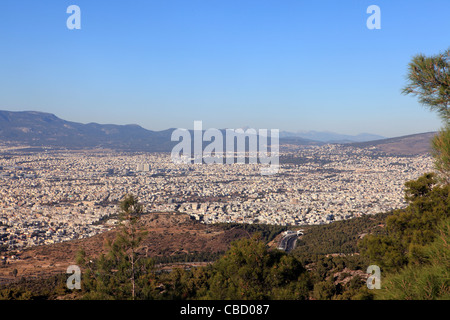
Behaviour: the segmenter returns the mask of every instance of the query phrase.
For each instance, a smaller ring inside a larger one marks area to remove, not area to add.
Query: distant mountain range
[[[57,147],[71,149],[94,148],[101,148],[128,151],[151,152],[170,152],[177,143],[171,141],[171,135],[174,129],[170,129],[159,131],[148,130],[138,125],[124,125],[89,123],[85,124],[63,120],[52,114],[33,111],[12,112],[8,111],[0,111],[0,141],[14,144],[38,147]],[[311,145],[322,145],[328,143],[351,143],[356,146],[382,145],[384,140],[392,146],[395,141],[401,144],[399,138],[386,139],[381,136],[364,133],[355,136],[339,134],[331,132],[322,132],[312,131],[301,133],[294,133],[283,131],[280,134],[280,144]],[[427,132],[425,139],[420,134],[413,138],[409,138],[409,144],[415,144],[410,140],[421,139],[422,148],[425,140],[429,139]]]
[[[171,134],[174,129],[169,129],[161,131],[153,131],[145,129],[137,125],[120,125],[91,123],[85,124],[63,120],[50,113],[27,111],[20,112],[0,111],[0,140],[5,141],[33,146],[63,147],[69,149],[92,148],[100,147],[105,148],[118,149],[126,151],[143,151],[148,150],[152,152],[164,152],[172,149],[173,142],[170,141]]]
[[[280,131],[280,138],[289,138],[287,139],[295,138],[299,138],[316,141],[328,143],[340,143],[363,142],[377,140],[385,139],[385,137],[378,135],[366,133],[362,133],[357,135],[347,135],[326,131],[319,132],[319,131],[298,132],[296,133],[284,131]]]

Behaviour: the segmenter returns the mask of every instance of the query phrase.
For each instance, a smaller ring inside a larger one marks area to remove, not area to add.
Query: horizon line
[[[283,132],[293,134],[293,136],[289,137],[295,137],[294,135],[304,134],[313,133],[311,132],[320,133],[326,133],[342,135],[354,137],[365,134],[379,136],[380,139],[369,140],[371,141],[395,138],[415,135],[422,134],[433,133],[438,132],[439,129],[432,131],[417,132],[393,136],[387,136],[376,133],[366,132],[360,132],[356,134],[349,134],[333,131],[326,129],[322,130],[312,129],[305,131],[298,130],[296,131],[291,131],[287,129],[278,129],[280,133]],[[78,123],[85,125],[93,124],[104,125],[127,126],[138,126],[145,130],[156,132],[160,132],[165,131],[179,129],[176,127],[170,127],[163,129],[157,130],[148,128],[136,123],[116,124],[118,123],[101,123],[92,121],[86,122],[79,122],[65,119],[53,113],[45,111],[29,110],[11,111],[13,110],[0,109],[0,112],[21,113],[37,113],[50,115],[54,116],[59,119],[64,121]],[[233,129],[246,129],[253,128],[245,125]],[[219,129],[220,130],[232,129],[228,127],[224,127]],[[188,128],[184,128],[187,130],[195,130]],[[288,138],[287,136],[282,138]]]

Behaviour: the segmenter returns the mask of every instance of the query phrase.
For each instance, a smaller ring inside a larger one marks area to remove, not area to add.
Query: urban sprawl
[[[5,250],[12,250],[88,237],[113,228],[117,221],[120,200],[127,194],[133,194],[144,205],[145,213],[160,212],[184,213],[204,223],[230,222],[293,225],[321,224],[404,207],[404,183],[433,169],[430,155],[396,156],[382,154],[372,149],[361,149],[343,145],[327,145],[303,147],[290,146],[280,149],[280,169],[276,175],[261,175],[261,164],[177,164],[172,162],[169,153],[121,153],[104,150],[92,151],[56,151],[28,152],[0,146],[0,246]]]

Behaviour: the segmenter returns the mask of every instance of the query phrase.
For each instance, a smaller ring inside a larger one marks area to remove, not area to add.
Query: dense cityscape
[[[290,314],[313,314],[322,318],[354,310],[353,303],[381,310],[382,300],[411,301],[401,313],[425,310],[417,300],[450,300],[450,90],[449,1],[246,1],[62,1],[3,1],[1,67],[3,81],[0,99],[0,303],[19,314],[48,315],[50,301],[105,301],[106,305],[95,308],[104,318],[141,305],[145,314],[160,314],[168,318],[248,316],[271,319]],[[21,308],[18,301],[32,301],[33,308]],[[133,302],[132,308],[124,309],[119,300]]]
[[[10,250],[88,237],[110,229],[117,223],[118,203],[125,194],[134,194],[145,207],[145,212],[176,212],[185,213],[204,223],[232,222],[289,225],[321,224],[390,210],[406,206],[403,193],[404,183],[432,169],[432,158],[428,155],[404,156],[385,155],[372,149],[365,149],[342,145],[284,148],[280,155],[281,166],[278,174],[266,176],[260,174],[261,164],[208,165],[190,164],[174,164],[167,153],[118,153],[105,150],[89,151],[68,151],[24,152],[2,146],[0,158],[0,240],[4,249]]]

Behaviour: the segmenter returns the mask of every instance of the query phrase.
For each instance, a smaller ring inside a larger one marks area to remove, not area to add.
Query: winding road
[[[286,252],[289,252],[295,248],[296,243],[298,236],[299,235],[295,232],[291,233],[289,233],[283,236],[279,243],[278,248],[278,249],[282,250]]]

